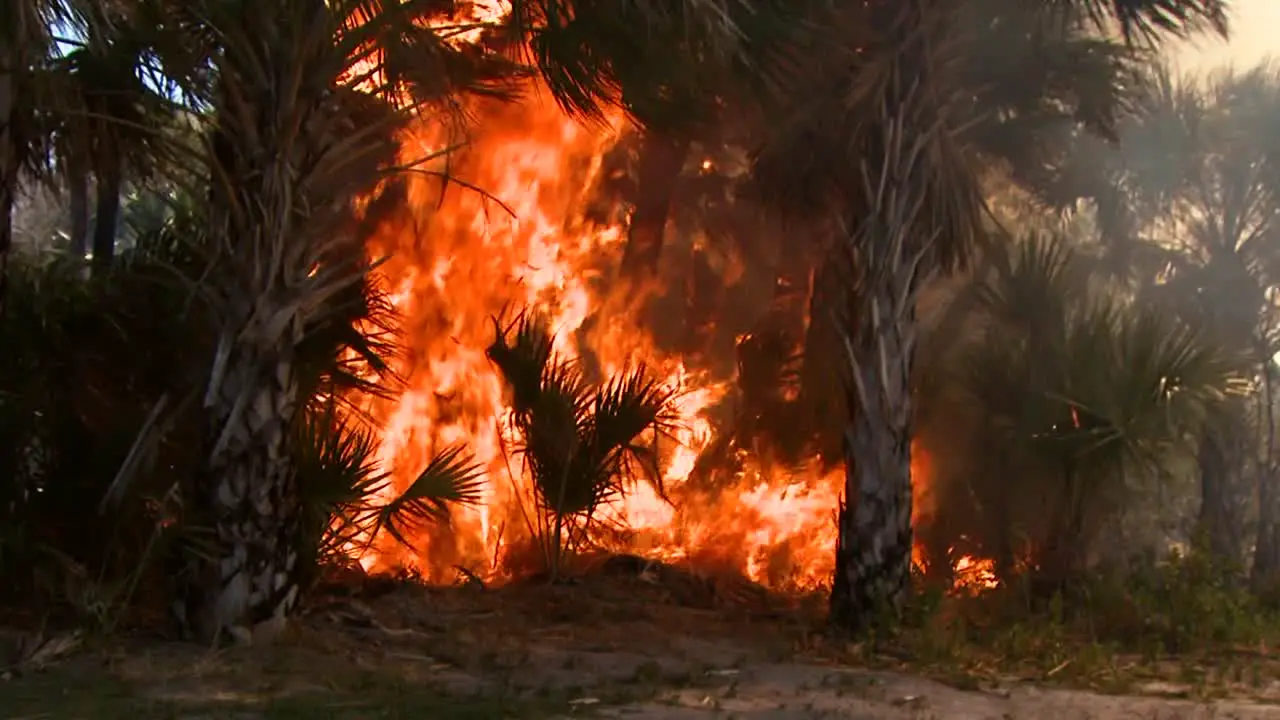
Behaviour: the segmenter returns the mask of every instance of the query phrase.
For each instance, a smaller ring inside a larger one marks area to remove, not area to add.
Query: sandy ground
[[[1142,718],[1181,719],[1206,718],[1280,718],[1279,707],[1236,701],[1205,703],[1148,697],[1107,696],[1086,692],[1025,687],[971,691],[958,690],[926,679],[887,673],[872,673],[846,668],[828,668],[796,664],[749,666],[702,687],[662,692],[657,699],[605,710],[607,717],[654,719],[746,718],[813,718],[1003,720],[1047,718],[1110,720]]]
[[[989,719],[1280,718],[1280,680],[1270,670],[1250,683],[1248,692],[1217,692],[1223,699],[1195,702],[1193,688],[1170,683],[1130,684],[1124,697],[1015,680],[929,679],[915,674],[843,664],[814,649],[805,620],[759,603],[744,612],[741,592],[729,604],[725,594],[612,580],[605,586],[531,587],[499,590],[399,588],[376,597],[333,597],[276,637],[261,633],[251,645],[212,651],[172,642],[134,640],[124,644],[83,644],[8,673],[0,683],[0,717],[11,718],[260,718],[554,718],[593,717],[647,719],[763,718]]]

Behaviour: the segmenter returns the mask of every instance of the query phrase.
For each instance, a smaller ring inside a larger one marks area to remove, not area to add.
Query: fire
[[[746,456],[738,482],[713,496],[685,486],[699,453],[714,439],[709,411],[729,389],[676,356],[662,353],[646,331],[634,323],[634,291],[612,280],[625,236],[625,226],[592,224],[583,217],[590,190],[600,174],[603,154],[621,133],[621,119],[596,129],[564,116],[544,94],[519,104],[482,106],[466,151],[450,160],[450,171],[481,192],[423,177],[410,178],[404,206],[383,222],[370,244],[370,255],[389,258],[379,269],[403,321],[403,338],[409,351],[402,368],[408,390],[393,403],[370,409],[382,429],[380,459],[401,489],[445,446],[463,441],[486,471],[485,495],[479,507],[457,509],[450,527],[430,529],[410,550],[385,540],[359,558],[368,569],[411,566],[429,580],[449,580],[459,566],[481,575],[502,576],[511,573],[514,554],[530,537],[529,487],[518,457],[513,457],[502,380],[484,353],[494,337],[493,316],[531,306],[551,317],[559,351],[571,357],[592,357],[607,374],[643,363],[669,386],[677,389],[678,430],[661,453],[664,487],[680,502],[668,503],[651,485],[637,481],[625,497],[604,510],[604,519],[624,531],[603,541],[613,548],[671,560],[727,565],[770,587],[800,589],[826,585],[833,571],[834,510],[843,485],[843,472],[823,472],[815,461],[811,469],[783,473]],[[406,145],[411,156],[449,144],[442,131],[422,125]],[[927,487],[928,460],[917,447],[913,464],[919,487]],[[933,511],[920,493],[922,513]]]

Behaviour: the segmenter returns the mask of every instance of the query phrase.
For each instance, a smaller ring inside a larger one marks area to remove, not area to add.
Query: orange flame
[[[450,527],[429,529],[409,550],[383,539],[360,559],[367,569],[411,566],[429,580],[448,580],[457,565],[480,574],[505,575],[515,549],[530,539],[528,483],[511,447],[502,380],[484,354],[495,332],[490,318],[511,309],[532,305],[552,319],[559,350],[571,357],[592,354],[609,374],[642,362],[671,387],[679,387],[677,444],[662,450],[663,477],[668,490],[681,491],[698,455],[713,437],[708,411],[728,389],[687,366],[682,358],[661,353],[645,330],[633,323],[631,290],[609,283],[625,237],[625,227],[592,225],[582,217],[588,193],[600,172],[603,153],[621,132],[618,120],[595,130],[567,118],[543,96],[517,105],[485,105],[477,113],[482,121],[462,156],[451,158],[449,171],[492,196],[419,176],[409,179],[406,203],[382,225],[370,243],[370,255],[390,259],[380,268],[399,313],[409,354],[402,369],[408,389],[395,403],[371,409],[382,430],[380,459],[402,490],[442,447],[463,441],[483,466],[486,480],[482,503],[456,511]],[[843,472],[810,471],[787,476],[746,456],[739,483],[713,497],[688,490],[674,507],[643,481],[605,511],[605,518],[628,530],[612,548],[673,560],[728,565],[773,588],[810,588],[827,584],[833,571],[834,511],[844,483]],[[424,148],[447,146],[439,132],[423,124],[406,140],[406,154],[419,158]],[[912,460],[918,489],[927,487],[929,460],[915,447]],[[918,492],[917,521],[933,512],[926,493]]]

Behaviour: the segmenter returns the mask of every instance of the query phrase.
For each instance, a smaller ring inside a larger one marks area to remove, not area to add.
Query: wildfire
[[[383,432],[379,457],[400,488],[407,486],[435,453],[447,445],[463,441],[487,473],[483,501],[478,507],[458,510],[450,527],[430,529],[408,550],[387,540],[360,559],[367,568],[412,566],[429,579],[449,580],[458,565],[476,573],[500,576],[512,571],[513,557],[530,536],[528,483],[518,457],[514,458],[501,378],[484,353],[494,338],[493,316],[530,306],[551,317],[559,353],[594,359],[606,374],[643,363],[670,387],[678,388],[676,438],[660,451],[664,488],[680,495],[680,503],[669,503],[649,484],[636,481],[624,498],[606,508],[602,519],[625,531],[610,535],[611,548],[672,560],[727,565],[773,588],[811,588],[828,583],[833,569],[833,515],[843,482],[843,472],[773,470],[747,455],[734,488],[711,495],[684,487],[700,452],[714,439],[709,411],[729,390],[675,355],[661,353],[648,333],[635,323],[633,290],[612,281],[626,231],[621,225],[593,225],[583,217],[589,193],[600,173],[604,151],[616,140],[622,124],[593,129],[565,117],[548,98],[537,96],[521,104],[483,106],[465,154],[451,159],[450,171],[484,193],[423,178],[410,178],[405,206],[385,221],[370,244],[370,255],[390,258],[380,269],[403,321],[407,391],[393,403],[371,409]],[[408,148],[441,147],[448,143],[424,124]],[[928,475],[928,464],[917,451],[916,478]]]

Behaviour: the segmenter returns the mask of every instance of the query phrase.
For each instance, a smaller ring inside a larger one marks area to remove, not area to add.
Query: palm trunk
[[[1253,565],[1250,579],[1253,590],[1258,593],[1273,596],[1280,591],[1280,525],[1276,521],[1277,503],[1276,482],[1274,468],[1268,466],[1259,469],[1259,525]]]
[[[4,317],[8,294],[8,262],[12,247],[13,215],[18,177],[18,162],[20,149],[17,145],[18,141],[13,126],[18,105],[17,97],[16,70],[23,62],[22,56],[11,48],[3,48],[4,55],[0,60],[6,64],[0,67],[0,317]]]
[[[1264,436],[1263,440],[1264,456],[1259,463],[1258,475],[1259,525],[1253,566],[1250,581],[1255,592],[1273,594],[1280,590],[1280,523],[1276,513],[1280,511],[1280,496],[1277,492],[1276,481],[1276,471],[1274,395],[1272,362],[1269,357],[1260,364],[1263,384],[1262,411]]]
[[[1197,456],[1201,485],[1201,501],[1197,526],[1198,533],[1202,536],[1198,540],[1205,543],[1212,557],[1220,561],[1238,565],[1243,555],[1243,544],[1239,529],[1244,520],[1236,511],[1237,505],[1234,477],[1236,473],[1238,462],[1232,455],[1227,434],[1210,427],[1202,439]]]
[[[73,171],[68,178],[70,226],[68,253],[82,262],[88,248],[89,221],[88,178],[87,174]]]
[[[299,389],[289,346],[267,345],[272,349],[264,354],[255,351],[255,345],[230,332],[224,335],[218,356],[226,358],[224,370],[215,369],[206,406],[211,426],[211,448],[200,488],[204,520],[213,528],[220,551],[218,562],[205,570],[212,575],[196,591],[193,619],[199,637],[212,642],[225,635],[242,636],[261,623],[288,616],[298,600],[300,517],[294,461],[289,444],[290,428],[298,408]]]
[[[859,344],[849,343],[848,420],[845,425],[846,501],[839,509],[835,575],[830,608],[833,623],[856,632],[864,629],[879,613],[897,611],[909,590],[912,546],[912,497],[910,459],[912,405],[910,383],[915,345],[915,268],[908,272],[895,273],[870,289],[860,312],[856,312],[856,336],[867,340]]]
[[[98,173],[96,192],[92,266],[95,273],[100,273],[108,269],[113,262],[120,209],[121,179],[119,168],[112,168],[107,171]]]
[[[895,46],[888,84],[873,125],[866,126],[858,154],[859,170],[842,181],[847,184],[837,255],[845,289],[835,322],[844,349],[846,416],[844,425],[845,501],[839,509],[835,576],[831,600],[831,619],[843,628],[859,633],[881,612],[898,615],[910,588],[912,543],[911,427],[912,419],[911,384],[917,337],[916,311],[920,286],[939,267],[939,239],[946,233],[966,231],[936,212],[942,192],[968,206],[977,206],[976,192],[968,187],[939,187],[941,148],[937,143],[948,130],[934,122],[941,110],[934,95],[919,89],[928,85],[930,49],[927,31],[916,32],[931,10],[918,0],[872,5],[872,22],[904,37]],[[948,236],[946,243],[962,243],[964,238]]]
[[[623,274],[637,279],[656,276],[663,246],[666,226],[678,178],[688,155],[691,143],[686,139],[673,139],[657,133],[647,133],[641,146],[637,196],[622,260]]]
[[[203,404],[209,426],[206,466],[196,489],[196,503],[216,535],[217,551],[190,592],[196,629],[205,639],[241,633],[264,621],[283,621],[296,606],[304,567],[299,563],[302,519],[292,430],[313,389],[299,373],[299,356],[308,332],[331,321],[331,303],[364,281],[363,245],[350,200],[373,191],[400,149],[393,140],[405,115],[388,110],[373,112],[368,95],[338,89],[335,58],[327,34],[334,20],[323,0],[298,3],[250,3],[220,17],[228,43],[218,57],[219,94],[210,151],[213,176],[224,180],[209,184],[210,235],[229,252],[205,281],[222,327]]]

